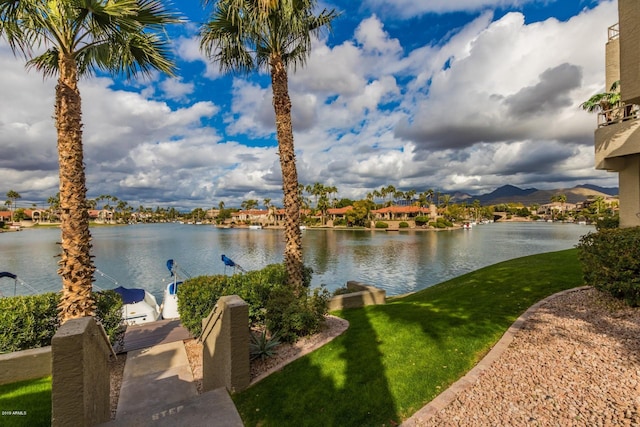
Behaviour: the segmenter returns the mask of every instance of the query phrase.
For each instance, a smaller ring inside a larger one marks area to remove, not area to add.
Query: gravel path
[[[403,424],[409,426],[640,426],[640,308],[628,308],[592,288],[574,291],[546,300],[525,315],[525,321],[518,330],[505,336],[510,343],[502,343],[503,349],[497,348],[474,374],[466,377]]]

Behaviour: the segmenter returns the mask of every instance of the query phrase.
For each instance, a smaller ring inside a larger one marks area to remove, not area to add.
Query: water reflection
[[[482,267],[505,260],[531,254],[571,248],[577,244],[580,236],[592,231],[591,227],[568,224],[530,223],[500,223],[477,226],[470,230],[430,232],[412,230],[396,232],[357,230],[307,230],[303,233],[304,261],[314,269],[313,286],[324,284],[331,290],[344,285],[347,280],[358,280],[384,288],[391,295],[415,291]],[[219,259],[225,254],[247,270],[258,269],[268,264],[282,262],[285,241],[281,230],[219,229],[214,227],[172,224],[153,224],[122,227],[106,227],[92,228],[95,263],[100,270],[117,279],[122,286],[143,286],[159,297],[169,277],[165,264],[171,258],[192,275],[231,273]],[[40,291],[58,291],[61,280],[56,276],[59,232],[56,228],[0,234],[0,270],[13,272]],[[105,289],[116,286],[106,278],[97,276],[96,283]]]

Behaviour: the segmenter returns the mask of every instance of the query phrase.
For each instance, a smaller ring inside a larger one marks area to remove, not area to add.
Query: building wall
[[[613,83],[620,80],[620,39],[618,37],[614,39],[610,39],[606,45],[605,54],[605,72],[606,76],[605,89],[608,92]]]
[[[636,0],[618,0],[618,7],[620,34],[620,65],[621,99],[626,103],[640,104],[640,24],[640,1]]]
[[[625,156],[623,168],[619,172],[620,210],[620,228],[640,226],[640,155]]]

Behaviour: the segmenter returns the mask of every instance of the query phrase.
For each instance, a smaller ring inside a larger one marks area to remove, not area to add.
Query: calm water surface
[[[495,223],[476,226],[471,230],[390,232],[357,230],[304,230],[303,243],[305,263],[314,269],[312,285],[325,284],[330,291],[342,286],[349,280],[357,280],[386,289],[388,296],[419,290],[482,267],[522,256],[571,248],[578,244],[579,237],[595,229],[589,226],[553,223]],[[144,287],[160,299],[169,276],[165,264],[168,259],[174,259],[182,269],[192,276],[214,274],[231,274],[234,270],[222,264],[221,255],[225,254],[247,270],[259,269],[268,264],[282,262],[284,247],[282,230],[218,229],[210,225],[150,224],[118,227],[96,227],[91,229],[96,268],[126,287]],[[11,271],[39,291],[58,291],[62,285],[56,271],[60,229],[40,229],[0,234],[0,271]],[[0,278],[0,290],[6,295],[13,294],[13,280]],[[96,285],[106,289],[118,286],[106,277],[96,274]]]

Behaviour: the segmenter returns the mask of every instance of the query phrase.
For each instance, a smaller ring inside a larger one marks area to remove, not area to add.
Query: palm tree
[[[285,246],[284,259],[287,270],[288,284],[296,289],[300,288],[303,282],[303,267],[300,224],[300,204],[291,115],[291,104],[288,87],[288,66],[303,66],[310,53],[311,45],[311,35],[318,36],[323,28],[329,28],[333,19],[339,14],[334,10],[324,10],[317,16],[312,15],[317,0],[287,0],[269,1],[265,10],[265,0],[204,0],[204,5],[213,4],[214,8],[210,20],[202,26],[200,47],[209,58],[219,63],[221,70],[225,72],[237,71],[247,73],[259,69],[269,69],[271,78],[279,154],[282,174],[285,216]]]
[[[5,37],[13,52],[21,52],[27,61],[27,67],[42,72],[45,77],[57,77],[55,108],[60,184],[61,234],[61,254],[58,273],[62,279],[62,295],[59,306],[60,321],[94,314],[94,302],[91,294],[94,268],[91,256],[91,240],[86,200],[86,183],[83,156],[81,110],[81,99],[77,84],[80,76],[94,74],[99,70],[131,77],[139,73],[147,75],[156,70],[171,73],[174,66],[169,59],[164,27],[169,23],[179,22],[177,16],[166,11],[160,0],[71,0],[61,1],[26,0],[22,1],[0,1],[0,35]],[[42,54],[41,46],[49,48]]]
[[[619,88],[620,82],[619,80],[614,82],[608,92],[599,93],[594,95],[580,105],[583,110],[590,112],[600,112],[604,114],[606,122],[610,122],[613,118],[612,114],[612,110],[620,105],[621,100],[620,96],[621,96]]]
[[[11,212],[11,221],[13,221],[13,211],[15,210],[16,206],[16,200],[21,198],[21,195],[17,192],[13,190],[10,190],[6,195],[7,199],[7,202]],[[12,204],[13,205],[13,209],[11,209]]]

